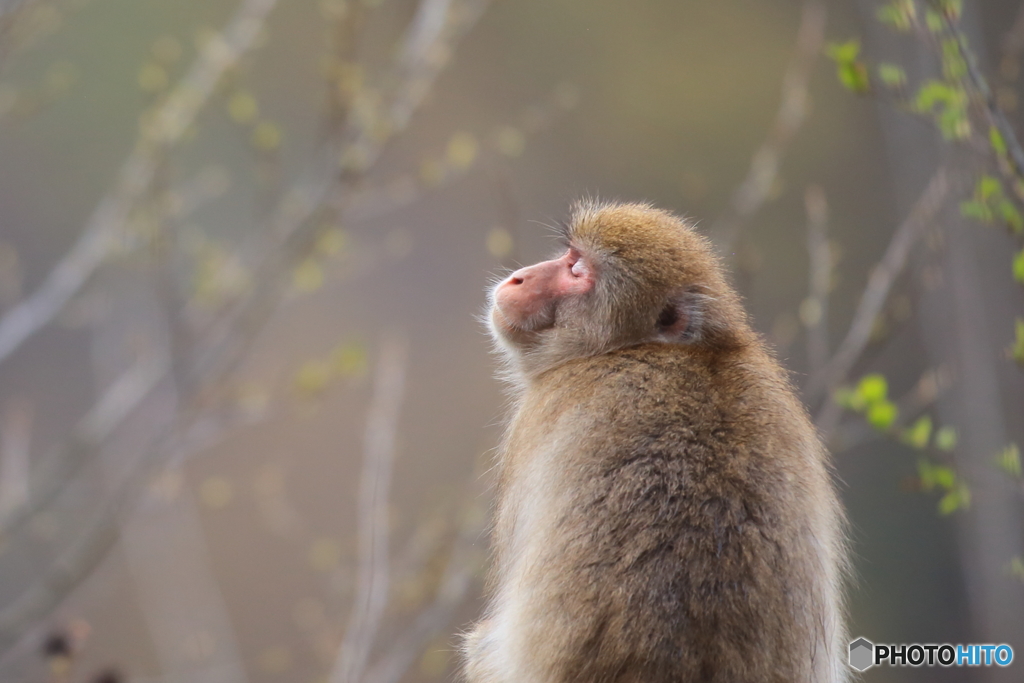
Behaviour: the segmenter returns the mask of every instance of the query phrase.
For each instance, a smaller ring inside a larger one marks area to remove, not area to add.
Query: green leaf
[[[271,152],[280,147],[282,135],[281,130],[277,125],[270,121],[264,120],[255,125],[250,139],[253,146],[261,151],[267,152]]]
[[[334,348],[331,354],[332,365],[343,376],[357,377],[365,374],[368,369],[368,358],[366,349],[358,343],[345,343]]]
[[[866,404],[870,404],[885,399],[887,395],[887,383],[886,378],[882,375],[877,373],[873,373],[864,376],[858,384],[856,391]]]
[[[1010,575],[1020,581],[1024,583],[1024,559],[1020,556],[1015,556],[1010,561],[1008,569]]]
[[[954,471],[950,467],[943,465],[936,465],[934,468],[934,476],[936,485],[941,488],[947,490],[952,490],[956,482],[956,477]]]
[[[940,4],[943,11],[948,18],[954,21],[959,20],[962,14],[962,0],[941,0]]]
[[[994,198],[1002,197],[1003,194],[1002,185],[999,179],[993,176],[984,173],[978,181],[976,192],[981,201],[987,201]]]
[[[1015,443],[1011,443],[998,454],[995,459],[996,465],[1012,478],[1018,479],[1022,479],[1022,470],[1020,449]]]
[[[887,88],[898,89],[903,87],[906,83],[907,79],[905,71],[899,66],[891,63],[883,63],[878,66],[879,78]]]
[[[965,108],[958,106],[952,106],[938,112],[936,116],[936,124],[945,140],[963,140],[969,138],[971,134],[971,127],[969,118]]]
[[[995,126],[991,126],[989,132],[989,138],[992,149],[1000,156],[1005,156],[1007,153],[1007,149],[1005,141],[1002,135]]]
[[[239,90],[232,95],[227,103],[227,111],[232,120],[239,124],[248,125],[255,121],[259,113],[259,105],[253,95],[243,90]]]
[[[841,84],[852,92],[860,94],[868,92],[870,88],[870,80],[867,68],[862,62],[851,61],[853,62],[842,62],[837,65],[837,73]]]
[[[965,76],[967,72],[966,63],[960,49],[960,44],[956,38],[949,38],[942,41],[942,51],[943,73],[948,80],[955,81],[959,80]]]
[[[879,21],[894,28],[899,31],[903,32],[907,31],[911,28],[913,19],[916,15],[916,7],[913,0],[896,0],[878,9],[876,15]]]
[[[1013,261],[1013,275],[1015,280],[1019,283],[1024,284],[1024,249],[1023,249],[1015,255]]]
[[[329,385],[333,377],[333,368],[326,362],[319,360],[309,360],[304,363],[296,373],[293,380],[295,388],[302,394],[306,396],[314,396],[323,392]]]
[[[336,256],[340,254],[345,250],[347,242],[347,237],[345,232],[341,229],[327,224],[319,233],[316,237],[314,248],[317,254],[325,257]]]
[[[293,272],[293,284],[296,289],[305,292],[312,292],[318,290],[325,283],[325,275],[323,269],[317,260],[310,258],[306,258],[297,266]]]
[[[974,199],[961,202],[960,207],[961,214],[965,217],[972,218],[985,222],[990,222],[996,213],[1011,229],[1015,234],[1024,231],[1024,216],[1014,202],[1006,198],[1002,183],[999,179],[991,175],[983,174],[977,182],[974,193]],[[993,127],[990,131],[999,145],[1003,140]]]
[[[1013,203],[1009,200],[1005,199],[999,202],[999,211],[1002,218],[1012,230],[1015,234],[1024,229],[1024,217]]]
[[[967,509],[970,504],[970,492],[968,488],[961,483],[956,489],[952,490],[940,499],[938,506],[940,514],[944,515],[948,515],[960,509]]]
[[[910,27],[905,24],[903,18],[895,7],[891,6],[879,7],[875,15],[881,23],[889,25],[899,30],[904,31]]]
[[[957,510],[960,506],[960,501],[958,496],[955,492],[951,492],[944,495],[939,501],[938,508],[941,515],[948,515]]]
[[[914,108],[922,113],[932,113],[941,132],[948,139],[962,139],[970,135],[970,122],[967,115],[968,97],[964,88],[958,85],[930,79],[920,86],[914,99]]]
[[[937,80],[930,80],[922,84],[918,90],[915,100],[915,107],[920,111],[925,112],[929,112],[938,104],[942,104],[948,106],[957,102],[957,94],[955,89],[949,85]]]
[[[957,442],[957,433],[954,427],[946,425],[937,430],[934,443],[936,448],[942,451],[948,452],[953,450],[956,446]]]
[[[925,9],[925,22],[928,30],[934,33],[938,33],[943,30],[944,24],[942,16],[933,10],[929,9]]]
[[[962,216],[978,220],[982,222],[989,223],[993,220],[994,216],[990,207],[982,202],[973,200],[965,200],[960,203],[960,211]]]
[[[918,459],[918,472],[922,490],[926,491],[931,491],[937,488],[947,491],[951,491],[956,483],[956,477],[954,472],[949,466],[934,464],[924,458]]]
[[[868,91],[870,87],[870,81],[867,67],[861,62],[857,60],[860,50],[859,40],[853,39],[843,43],[830,43],[826,48],[826,53],[836,64],[838,78],[843,86],[856,93],[863,93]]]
[[[885,399],[882,399],[870,404],[867,410],[866,417],[869,423],[876,429],[880,431],[884,431],[890,428],[893,424],[898,416],[898,410],[895,404]]]
[[[920,450],[926,447],[930,439],[933,425],[930,416],[924,415],[914,422],[914,424],[904,430],[902,436],[902,440],[912,447]]]
[[[840,387],[834,392],[833,397],[836,403],[842,407],[850,410],[859,411],[863,410],[864,406],[863,399],[852,389],[848,387]]]
[[[922,458],[917,461],[918,475],[922,490],[927,491],[931,491],[935,486],[934,470],[933,465],[927,460]]]
[[[854,61],[858,57],[860,49],[860,44],[858,39],[852,39],[843,43],[830,42],[826,47],[826,53],[829,58],[839,63],[848,63]]]

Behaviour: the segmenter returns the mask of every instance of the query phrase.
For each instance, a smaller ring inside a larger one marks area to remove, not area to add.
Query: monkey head
[[[584,202],[577,204],[569,222],[562,229],[564,251],[555,258],[517,270],[491,290],[489,326],[499,349],[508,357],[519,374],[529,377],[574,358],[591,356],[632,345],[656,342],[724,349],[739,343],[747,330],[745,316],[731,287],[724,281],[710,242],[674,215],[645,204],[602,204]]]

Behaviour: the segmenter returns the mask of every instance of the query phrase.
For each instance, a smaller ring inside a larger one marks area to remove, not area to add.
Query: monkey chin
[[[499,304],[495,303],[488,319],[488,323],[493,339],[499,342],[499,346],[508,351],[515,349],[520,350],[526,350],[538,344],[542,332],[553,327],[553,320],[548,320],[546,316],[538,314],[524,320],[518,320],[506,315]]]

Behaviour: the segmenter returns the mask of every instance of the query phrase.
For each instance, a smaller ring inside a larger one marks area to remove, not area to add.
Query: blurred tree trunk
[[[195,502],[183,480],[180,466],[172,464],[158,468],[157,485],[148,485],[135,506],[122,515],[119,528],[120,546],[133,578],[134,598],[144,615],[163,678],[167,683],[240,683],[247,680],[224,603],[209,567],[204,536]],[[149,270],[116,267],[105,273],[101,284],[109,311],[93,329],[92,356],[97,385],[101,392],[126,373],[147,354],[171,354],[170,335]],[[177,393],[169,374],[132,412],[110,439],[101,456],[101,465],[109,496],[115,496],[142,464],[155,439],[172,425],[177,411]]]
[[[953,193],[935,230],[941,238],[937,251],[925,247],[916,252],[916,275],[929,268],[940,277],[919,277],[917,315],[921,340],[931,367],[946,365],[953,373],[953,387],[940,398],[935,410],[940,422],[957,428],[956,467],[972,488],[971,509],[955,513],[961,568],[969,601],[974,642],[1010,643],[1018,653],[1024,651],[1024,587],[1006,571],[1011,558],[1022,553],[1022,508],[1020,494],[994,465],[994,457],[1012,438],[1006,427],[1024,413],[1020,371],[1004,353],[1022,302],[1009,277],[1012,241],[997,228],[962,219],[958,206],[975,178],[967,177]],[[933,127],[885,103],[878,106],[899,215],[905,215],[939,163],[961,174],[979,166],[965,147],[946,142]],[[860,0],[869,54],[890,60],[894,57],[906,68],[911,85],[936,74],[940,69],[929,45],[890,30],[875,19],[876,1]],[[966,3],[962,25],[984,68],[984,40],[978,29],[978,3]],[[1018,681],[1020,674],[1011,667],[961,669],[972,680],[998,682]],[[983,267],[987,263],[1006,263],[1005,272]]]

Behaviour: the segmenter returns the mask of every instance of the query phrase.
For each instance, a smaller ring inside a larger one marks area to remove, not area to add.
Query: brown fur
[[[783,371],[749,326],[737,296],[726,283],[708,242],[672,215],[644,205],[579,206],[566,232],[567,241],[594,265],[596,287],[585,296],[559,302],[554,325],[511,340],[493,325],[517,386],[517,404],[501,449],[488,614],[466,638],[467,678],[472,683],[808,683],[845,681],[841,586],[845,563],[842,513],[830,479],[825,454]]]

